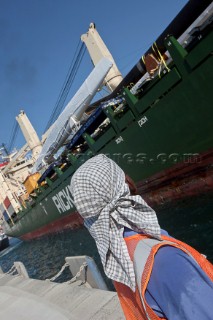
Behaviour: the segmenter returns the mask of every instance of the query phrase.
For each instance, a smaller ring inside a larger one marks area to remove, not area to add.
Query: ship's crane
[[[123,78],[120,72],[117,67],[115,62],[111,54],[97,31],[94,23],[90,23],[89,29],[87,33],[82,35],[81,39],[85,44],[92,60],[94,65],[95,65],[104,57],[110,60],[113,64],[112,68],[111,69],[105,78],[104,83],[104,85],[106,85],[110,91],[114,91],[114,90],[122,80]]]
[[[32,156],[30,160],[28,160],[29,164],[33,164],[36,160],[41,151],[42,146],[38,136],[36,132],[24,111],[22,109],[16,119],[21,129],[27,143],[14,155],[11,157],[9,162],[7,166],[5,166],[3,170],[4,174],[6,174],[11,171],[13,167],[17,166],[18,162],[20,162],[20,159],[23,159],[27,153],[31,151],[32,152]]]
[[[70,135],[74,135],[76,131],[79,127],[83,116],[90,103],[106,76],[112,66],[112,62],[108,59],[102,58],[97,64],[93,70],[70,101],[67,105],[64,110],[58,118],[53,125],[51,130],[43,146],[40,154],[32,170],[33,174],[34,173],[42,168],[47,164],[49,164],[54,160],[54,156],[59,149]]]
[[[29,147],[32,152],[32,157],[36,160],[41,151],[42,146],[38,136],[35,130],[32,125],[27,116],[23,110],[21,110],[19,114],[16,118],[16,119],[18,122],[24,136]]]

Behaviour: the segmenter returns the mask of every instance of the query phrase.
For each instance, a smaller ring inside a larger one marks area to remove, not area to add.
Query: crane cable
[[[86,50],[85,44],[83,42],[80,47],[80,39],[75,53],[70,66],[65,80],[59,95],[57,101],[53,110],[50,118],[47,124],[44,132],[52,125],[59,115],[64,106],[67,96],[75,78],[77,72]]]
[[[8,145],[8,148],[7,148],[9,152],[10,153],[15,143],[19,129],[19,126],[17,121],[14,121],[14,122],[13,126],[12,131]]]

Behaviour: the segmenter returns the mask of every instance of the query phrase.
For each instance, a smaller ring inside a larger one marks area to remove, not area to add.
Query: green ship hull
[[[183,48],[173,36],[165,38],[165,47],[172,58],[168,71],[156,77],[145,86],[142,91],[134,95],[130,91],[131,85],[123,89],[122,93],[125,100],[125,108],[120,112],[116,112],[110,105],[102,110],[100,117],[108,117],[110,122],[95,139],[91,134],[95,128],[96,120],[81,134],[67,154],[68,161],[64,167],[53,167],[54,175],[45,178],[45,183],[36,190],[36,196],[18,213],[13,222],[4,223],[4,230],[7,235],[24,239],[30,239],[54,232],[58,232],[69,228],[74,229],[82,226],[82,220],[75,209],[69,187],[72,175],[79,166],[86,160],[96,154],[103,153],[107,155],[118,163],[128,176],[132,178],[138,187],[138,191],[150,205],[154,206],[183,197],[196,195],[200,192],[207,192],[212,190],[213,182],[213,133],[212,128],[213,110],[212,106],[213,60],[213,35],[210,28],[189,50]],[[77,145],[84,142],[84,151],[76,154]]]

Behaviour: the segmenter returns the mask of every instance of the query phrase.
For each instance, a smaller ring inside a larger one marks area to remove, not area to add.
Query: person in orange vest
[[[77,210],[83,218],[85,225],[96,242],[105,273],[113,281],[125,315],[128,320],[156,319],[182,320],[186,319],[201,320],[213,319],[213,266],[204,256],[188,245],[169,236],[167,232],[160,229],[155,211],[138,195],[130,195],[129,182],[123,171],[115,162],[104,155],[100,154],[86,161],[74,174],[71,180],[71,190]]]

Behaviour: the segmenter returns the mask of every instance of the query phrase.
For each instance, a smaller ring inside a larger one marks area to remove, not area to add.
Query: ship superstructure
[[[24,202],[29,196],[25,187],[24,182],[29,175],[32,168],[41,150],[41,143],[36,132],[24,111],[22,109],[19,114],[16,118],[19,124],[24,136],[26,140],[26,144],[18,151],[15,151],[9,154],[3,146],[2,149],[2,161],[4,158],[3,164],[0,168],[0,211],[1,217],[13,224],[16,219],[17,213],[21,208],[21,206]]]

